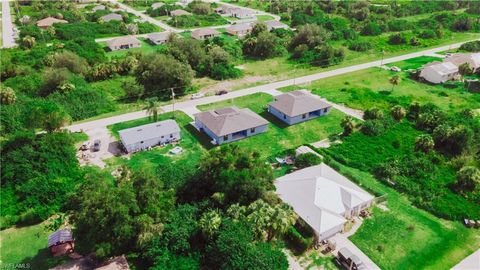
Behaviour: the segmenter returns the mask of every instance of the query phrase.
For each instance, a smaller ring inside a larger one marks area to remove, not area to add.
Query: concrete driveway
[[[13,25],[10,11],[9,2],[8,0],[2,0],[2,30],[3,48],[10,48],[16,46],[16,44],[14,38],[14,25]]]

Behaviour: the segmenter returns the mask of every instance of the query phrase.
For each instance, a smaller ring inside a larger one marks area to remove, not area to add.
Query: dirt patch
[[[244,77],[239,79],[220,81],[217,83],[210,85],[204,87],[199,90],[199,92],[207,94],[208,93],[214,93],[221,90],[231,91],[241,85],[245,85],[252,84],[259,82],[268,82],[274,79],[276,77],[272,76],[246,76]]]

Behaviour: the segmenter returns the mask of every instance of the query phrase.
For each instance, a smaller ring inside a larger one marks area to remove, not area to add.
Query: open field
[[[394,66],[398,67],[403,70],[414,69],[418,69],[422,67],[424,65],[430,62],[437,61],[442,61],[442,59],[440,58],[429,56],[421,56],[423,57],[414,58],[403,61],[387,64],[386,66],[390,67]]]
[[[160,49],[163,45],[153,45],[143,38],[138,38],[141,43],[141,47],[139,48],[134,48],[115,51],[109,51],[108,47],[106,42],[100,42],[99,44],[107,51],[106,55],[111,58],[118,57],[123,57],[129,52],[135,52],[150,53],[155,52]]]
[[[457,221],[449,221],[438,218],[424,211],[412,206],[410,201],[403,195],[379,182],[371,174],[333,162],[341,173],[347,174],[352,179],[356,179],[363,187],[381,194],[387,194],[387,206],[390,211],[385,212],[379,209],[375,209],[372,218],[366,220],[360,229],[350,239],[378,265],[383,269],[449,269],[474,251],[480,247],[480,236],[477,230],[467,229]]]

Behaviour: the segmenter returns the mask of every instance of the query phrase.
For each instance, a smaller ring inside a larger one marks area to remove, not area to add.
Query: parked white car
[[[389,69],[392,71],[396,72],[400,72],[402,70],[400,68],[396,66],[393,66]]]
[[[206,95],[202,93],[194,93],[196,94],[192,94],[191,97],[192,101],[194,99],[198,99],[203,97]]]

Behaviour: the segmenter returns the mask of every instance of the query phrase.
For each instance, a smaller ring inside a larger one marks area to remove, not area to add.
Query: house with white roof
[[[180,130],[179,126],[176,121],[170,119],[149,124],[126,129],[119,131],[120,140],[125,149],[128,153],[140,151],[157,145],[161,145],[166,144],[180,140]]]
[[[457,66],[451,62],[443,62],[443,63],[435,61],[427,64],[423,68],[420,74],[420,77],[429,82],[435,84],[443,83],[447,81],[455,79],[458,75],[459,70]]]
[[[318,96],[312,94],[307,90],[297,90],[276,96],[274,101],[268,104],[268,111],[276,117],[289,125],[292,125],[313,119],[329,113],[332,107],[332,105],[322,99]]]
[[[195,127],[200,131],[205,133],[212,138],[212,143],[218,145],[238,140],[265,132],[266,132],[268,123],[266,120],[247,108],[240,109],[234,106],[223,108],[215,109],[195,114]]]
[[[107,41],[107,45],[111,51],[115,51],[125,49],[135,48],[139,48],[141,47],[141,43],[138,39],[133,36],[122,36],[124,37],[120,37],[112,39]]]
[[[457,66],[458,67],[464,63],[468,63],[470,67],[474,70],[474,72],[478,70],[480,67],[480,53],[458,53],[450,56],[447,56],[444,60],[444,62],[450,62]]]
[[[371,206],[374,200],[374,197],[326,164],[322,164],[302,169],[278,178],[275,180],[276,192],[283,202],[290,205],[299,216],[315,231],[318,236],[320,241],[327,239],[342,231],[344,226],[348,219],[359,215],[361,211]]]

